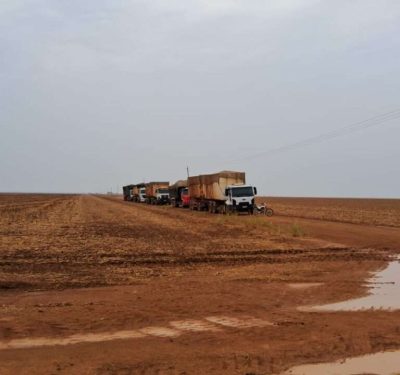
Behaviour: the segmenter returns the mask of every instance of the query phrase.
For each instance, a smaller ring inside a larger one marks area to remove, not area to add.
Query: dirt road
[[[363,283],[369,272],[382,268],[399,249],[400,229],[371,223],[354,224],[281,216],[272,218],[236,216],[228,217],[165,207],[148,206],[123,202],[118,198],[96,196],[0,195],[0,374],[267,374],[278,373],[294,365],[329,360],[400,347],[400,312],[381,311],[314,313],[298,311],[299,306],[326,303],[362,295],[367,291]]]

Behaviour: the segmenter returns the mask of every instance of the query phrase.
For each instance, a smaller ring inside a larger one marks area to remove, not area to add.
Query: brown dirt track
[[[336,206],[333,200],[268,200],[280,215],[273,218],[238,216],[228,217],[165,207],[146,206],[121,201],[120,197],[53,195],[0,195],[0,374],[93,374],[274,374],[297,364],[334,359],[400,347],[400,312],[374,311],[343,313],[309,313],[297,311],[297,306],[337,301],[366,293],[362,283],[369,273],[384,266],[391,255],[398,253],[400,242],[400,206],[398,202],[338,200]],[[210,317],[227,317],[232,320],[256,319],[273,325],[241,324],[213,324],[217,330],[187,330],[176,336],[159,334],[164,329],[173,327],[176,321],[201,321],[204,325]],[[111,336],[119,331],[139,332],[144,337],[88,342],[92,334]],[[293,282],[324,283],[313,288],[296,290],[287,285]],[[69,345],[56,345],[57,341],[79,334],[81,342]],[[5,344],[20,343],[26,338],[25,348],[2,348]],[[55,340],[52,345],[32,347],[39,340]]]

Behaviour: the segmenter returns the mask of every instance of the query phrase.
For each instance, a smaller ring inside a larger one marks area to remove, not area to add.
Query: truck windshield
[[[183,196],[187,196],[189,193],[187,188],[186,188],[182,190],[181,195]]]
[[[234,187],[230,190],[232,190],[232,196],[235,197],[245,197],[254,196],[254,192],[252,187],[248,186],[249,187]]]

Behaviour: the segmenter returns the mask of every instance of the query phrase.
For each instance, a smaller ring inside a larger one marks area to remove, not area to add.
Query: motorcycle
[[[268,207],[267,206],[266,202],[262,203],[264,204],[254,206],[254,214],[263,215],[265,215],[269,217],[273,216],[274,212],[272,208]]]

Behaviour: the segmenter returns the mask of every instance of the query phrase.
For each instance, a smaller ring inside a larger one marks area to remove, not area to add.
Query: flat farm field
[[[296,365],[334,360],[400,348],[400,311],[375,310],[327,313],[308,312],[301,307],[331,303],[368,294],[366,281],[373,272],[383,269],[399,252],[399,201],[377,201],[282,198],[266,199],[278,214],[273,217],[240,215],[224,216],[163,206],[154,206],[125,202],[118,196],[74,195],[4,194],[0,196],[0,374],[89,374],[104,375],[127,374],[165,375],[214,374],[279,374]]]
[[[265,201],[274,208],[276,214],[284,216],[315,219],[348,223],[367,224],[367,225],[400,227],[400,199],[365,199],[343,198],[302,198],[280,197],[260,197],[259,202]]]

